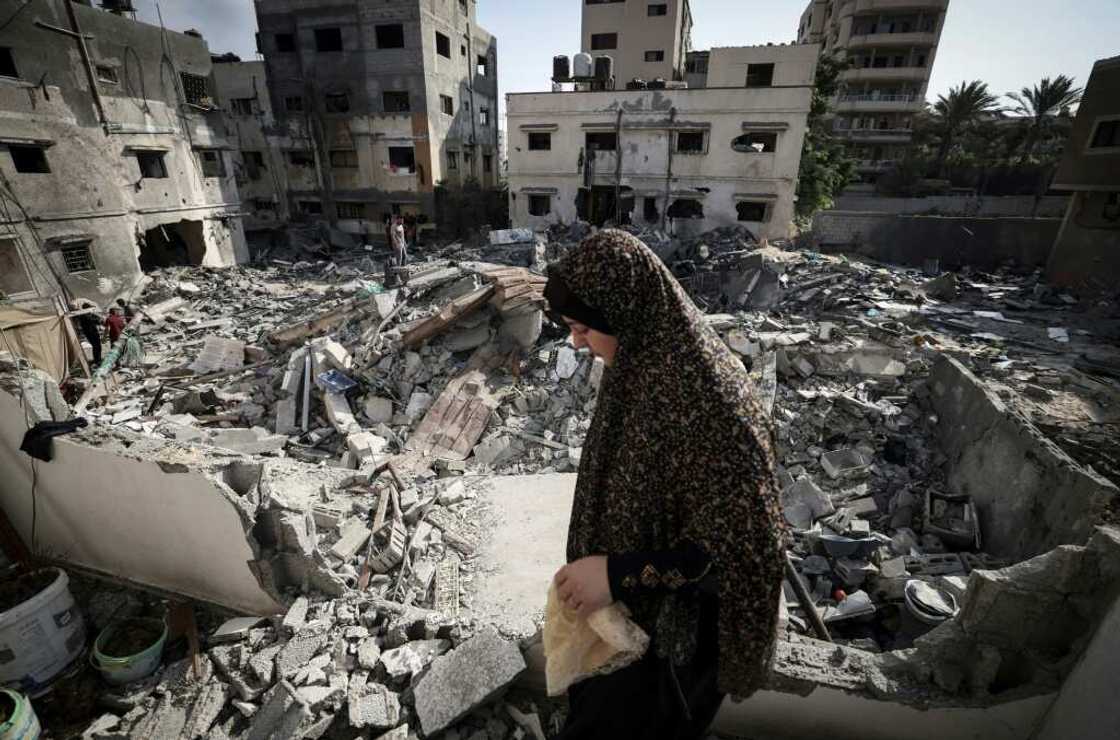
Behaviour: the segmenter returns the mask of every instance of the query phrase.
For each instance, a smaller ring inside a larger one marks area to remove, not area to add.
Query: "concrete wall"
[[[624,88],[626,83],[635,78],[650,80],[657,78],[669,80],[681,79],[692,22],[689,0],[664,0],[668,7],[665,16],[649,16],[647,8],[652,2],[616,2],[593,4],[582,2],[581,51],[595,56],[604,54],[613,58],[616,88]],[[617,32],[618,42],[616,49],[592,50],[591,35]],[[645,51],[664,51],[664,60],[657,62],[645,62]],[[568,53],[563,49],[556,49],[555,54]]]
[[[1108,504],[1120,494],[1114,484],[1072,460],[1026,419],[1016,414],[958,361],[943,356],[935,366],[929,382],[930,400],[939,417],[939,442],[947,458],[948,483],[952,491],[972,496],[979,510],[984,550],[997,556],[1019,559],[1035,556],[1061,544],[1079,544],[1085,542]]]
[[[906,198],[898,198],[875,195],[845,194],[836,198],[833,210],[846,211],[922,215],[974,216],[1004,216],[1058,218],[1063,217],[1070,202],[1069,196],[1044,196],[1036,203],[1034,196],[1005,196],[983,197],[957,196],[937,196]]]
[[[673,153],[669,203],[682,198],[695,199],[703,205],[703,219],[674,219],[670,225],[676,233],[689,234],[741,223],[758,235],[773,238],[788,236],[811,89],[803,87],[749,89],[742,87],[687,90],[512,94],[508,96],[510,216],[516,226],[539,228],[555,222],[571,222],[577,218],[576,198],[584,182],[583,162],[587,131],[614,131],[622,110],[622,128],[619,146],[622,155],[621,186],[632,189],[636,198],[632,220],[642,224],[644,197],[655,198],[659,215],[665,211],[670,139],[679,130],[705,130],[706,152],[695,154]],[[777,145],[774,153],[741,152],[731,149],[732,141],[754,126],[777,131]],[[613,187],[618,160],[616,151],[595,154],[593,185]],[[765,221],[738,222],[737,202],[744,200],[769,203]],[[530,216],[527,196],[532,193],[551,194],[551,212],[546,216]],[[550,151],[529,151],[528,133],[552,125]]]
[[[710,52],[707,85],[713,87],[737,87],[745,85],[749,65],[771,63],[775,65],[772,84],[777,87],[813,85],[817,61],[821,47],[816,44],[792,44],[788,45],[770,45],[739,47],[715,47]]]
[[[26,427],[19,399],[0,390],[0,503],[25,543],[31,546],[32,501],[37,505],[36,539],[42,554],[146,586],[176,593],[252,614],[269,615],[281,609],[259,585],[248,564],[257,557],[248,534],[251,523],[235,503],[237,493],[183,464],[159,463],[81,444],[66,436],[54,439],[52,462],[34,461],[37,483],[32,494],[32,458],[19,450]]]
[[[217,267],[247,260],[237,189],[220,114],[180,105],[177,76],[161,58],[164,54],[160,29],[84,6],[73,5],[94,65],[113,71],[118,81],[97,81],[105,122],[100,121],[84,63],[72,38],[34,25],[35,20],[66,29],[70,24],[62,0],[39,2],[36,13],[20,14],[0,36],[0,44],[11,47],[20,78],[0,78],[0,108],[4,122],[0,135],[0,171],[12,187],[0,216],[0,233],[12,234],[20,245],[23,261],[40,294],[55,292],[58,275],[72,294],[104,302],[128,290],[140,276],[138,233],[157,226],[190,220],[206,240],[195,251],[197,262]],[[204,41],[168,31],[167,51],[176,71],[208,78],[212,67]],[[36,142],[45,145],[49,173],[19,173],[2,143]],[[89,240],[94,269],[69,272],[60,252],[65,240]],[[162,150],[168,177],[142,178],[135,148]],[[225,162],[226,176],[204,177],[199,157],[199,149],[213,149]]]
[[[814,217],[811,231],[802,236],[802,243],[825,252],[842,251],[864,255],[880,261],[920,267],[926,259],[938,259],[943,267],[953,268],[968,265],[981,269],[993,269],[1010,262],[1022,268],[1045,267],[1061,223],[1060,219],[999,218],[917,216],[832,210],[820,212]]]
[[[1102,123],[1120,120],[1120,56],[1096,62],[1086,86],[1063,158],[1054,179],[1054,188],[1068,190],[1094,190],[1107,192],[1120,190],[1120,146],[1091,146],[1097,127]]]
[[[1055,284],[1072,288],[1083,296],[1115,293],[1120,282],[1120,205],[1109,202],[1110,193],[1094,191],[1074,192],[1047,266],[1047,279]],[[1116,187],[1120,190],[1120,178]]]

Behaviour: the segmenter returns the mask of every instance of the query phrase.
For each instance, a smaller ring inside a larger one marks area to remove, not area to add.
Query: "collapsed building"
[[[237,188],[228,156],[229,142],[213,97],[210,56],[204,41],[196,35],[176,33],[67,0],[48,0],[12,17],[0,37],[0,108],[5,112],[0,131],[0,173],[3,182],[0,240],[0,291],[13,298],[50,297],[58,293],[106,302],[128,293],[145,269],[176,264],[218,266],[232,265],[247,259]]]
[[[586,4],[583,18],[585,51],[572,60],[558,56],[553,76],[554,92],[509,94],[508,103],[510,217],[514,226],[538,228],[581,220],[602,226],[605,222],[656,225],[663,231],[690,237],[720,227],[743,225],[759,237],[784,238],[790,235],[797,179],[820,46],[816,44],[723,48],[710,51],[703,73],[683,74],[691,16],[686,1],[651,6],[644,23],[631,23],[624,10],[608,4]],[[632,61],[641,49],[649,65]],[[672,77],[628,77],[648,73]]]

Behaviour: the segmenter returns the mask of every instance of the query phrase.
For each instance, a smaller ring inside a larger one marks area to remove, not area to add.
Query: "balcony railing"
[[[882,102],[887,103],[892,102],[905,103],[916,102],[917,96],[913,94],[846,94],[839,97],[839,102]]]

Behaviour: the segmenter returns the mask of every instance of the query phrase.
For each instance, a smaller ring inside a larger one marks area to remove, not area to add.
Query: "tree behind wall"
[[[970,131],[980,122],[998,113],[1000,109],[998,98],[989,91],[987,84],[977,80],[967,83],[962,81],[958,87],[951,88],[948,94],[939,96],[932,108],[932,121],[939,140],[935,171],[938,176],[945,176],[946,163],[954,147],[963,136]]]
[[[827,118],[831,100],[837,92],[840,73],[849,66],[847,62],[828,55],[822,55],[819,59],[814,82],[814,89],[800,164],[798,186],[796,216],[799,223],[807,223],[818,210],[831,208],[835,198],[856,176],[855,164],[842,143],[831,133],[831,119]]]

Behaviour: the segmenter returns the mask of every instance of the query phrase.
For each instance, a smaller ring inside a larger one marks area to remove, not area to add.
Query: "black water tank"
[[[594,76],[596,80],[604,81],[613,78],[613,58],[606,55],[599,55],[594,57]]]
[[[648,82],[648,89],[656,89],[661,90],[666,89],[666,80],[663,78],[656,78]]]
[[[553,60],[553,80],[558,81],[565,81],[571,79],[571,67],[570,58],[566,55],[556,55]]]

